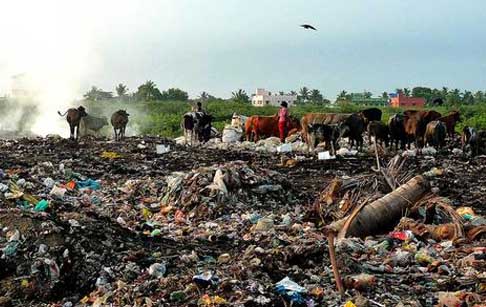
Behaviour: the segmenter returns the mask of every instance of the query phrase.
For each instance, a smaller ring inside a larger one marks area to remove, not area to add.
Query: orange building
[[[426,102],[425,98],[419,97],[409,97],[402,94],[404,93],[399,93],[395,96],[391,97],[390,102],[390,106],[395,107],[424,107]]]

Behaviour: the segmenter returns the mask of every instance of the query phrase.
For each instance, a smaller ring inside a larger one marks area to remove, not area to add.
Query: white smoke
[[[111,19],[115,11],[113,6],[128,9],[122,1],[55,1],[51,0],[35,1],[15,0],[17,1],[2,1],[0,8],[2,15],[0,19],[1,42],[0,59],[0,93],[10,92],[12,76],[19,74],[24,74],[30,79],[29,91],[34,94],[33,101],[37,106],[38,114],[29,124],[31,132],[38,135],[57,134],[64,136],[69,134],[66,121],[57,114],[58,110],[64,113],[67,108],[77,105],[74,101],[82,96],[82,92],[87,90],[87,81],[92,74],[101,69],[101,60],[97,52],[97,45],[104,37],[99,33],[105,23]],[[1,127],[18,127],[19,116],[8,116],[8,119],[0,118],[2,122]],[[16,106],[19,110],[23,108],[31,108],[30,104],[23,103],[26,100],[18,100]]]

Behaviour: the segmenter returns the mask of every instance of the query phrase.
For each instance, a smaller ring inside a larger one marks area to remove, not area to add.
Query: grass
[[[104,115],[109,117],[113,112],[119,109],[126,109],[130,114],[130,125],[136,128],[139,133],[151,135],[158,135],[166,137],[176,137],[182,134],[180,126],[182,115],[191,110],[191,104],[187,102],[174,101],[140,102],[123,102],[110,100],[110,101],[85,102],[89,113],[96,115]],[[233,113],[248,115],[272,115],[277,113],[278,107],[267,106],[263,107],[255,107],[250,104],[232,101],[214,100],[203,104],[204,109],[215,117],[213,126],[221,131],[225,124],[230,124]],[[472,126],[478,129],[486,129],[486,104],[478,104],[476,105],[463,105],[456,107],[445,106],[425,108],[435,110],[445,115],[452,110],[460,110],[462,121],[455,127],[459,132],[465,126]],[[322,105],[306,104],[294,106],[289,109],[291,115],[301,118],[305,113],[318,112],[351,113],[368,107],[346,103],[338,105]],[[391,115],[404,111],[401,109],[386,107],[382,107],[384,123]]]

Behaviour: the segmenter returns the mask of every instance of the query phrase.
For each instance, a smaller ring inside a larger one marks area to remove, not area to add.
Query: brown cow
[[[303,116],[300,122],[302,129],[302,136],[305,142],[309,145],[309,133],[308,129],[309,125],[313,124],[317,124],[332,125],[341,123],[346,119],[351,116],[351,114],[343,113],[344,114],[336,113],[308,113]]]
[[[425,141],[427,145],[430,145],[436,148],[442,148],[445,144],[445,138],[447,133],[447,129],[445,124],[442,122],[438,120],[434,120],[434,121],[429,122],[426,127],[426,131],[424,137]]]
[[[447,133],[451,139],[454,137],[455,127],[456,123],[460,121],[460,113],[457,111],[452,111],[447,115],[439,118],[438,120],[442,122],[446,125],[447,131]]]
[[[67,121],[70,127],[70,139],[76,139],[77,141],[79,134],[79,127],[81,119],[87,115],[85,108],[83,106],[79,106],[76,110],[76,108],[72,108],[68,109],[63,115],[59,110],[58,113],[62,117],[66,116]]]
[[[253,141],[256,142],[260,139],[261,136],[272,137],[270,136],[279,137],[280,133],[278,127],[278,115],[268,116],[259,116],[255,115],[251,116],[246,120],[245,127],[246,140],[249,141],[251,140],[253,135]],[[298,132],[301,130],[300,122],[298,120],[291,116],[289,121],[288,132],[287,134],[288,136]]]
[[[408,148],[410,148],[410,144],[413,140],[415,144],[416,148],[422,148],[424,145],[424,137],[426,129],[427,124],[432,121],[439,119],[442,115],[434,110],[428,111],[408,110],[404,112],[404,124],[405,132],[407,136],[407,140]]]
[[[125,132],[126,126],[128,122],[128,118],[129,114],[124,110],[119,110],[114,113],[113,114],[111,118],[111,123],[113,127],[115,135],[115,140],[120,140],[125,137]]]

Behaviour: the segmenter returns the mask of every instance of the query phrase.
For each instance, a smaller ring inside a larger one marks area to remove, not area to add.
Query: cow
[[[407,140],[408,148],[410,148],[410,142],[414,141],[416,148],[422,148],[424,144],[424,140],[423,138],[425,134],[427,124],[432,121],[438,119],[443,116],[438,112],[432,110],[430,111],[408,110],[404,112],[404,126],[405,132],[407,136]]]
[[[402,150],[406,148],[405,147],[407,142],[407,136],[405,132],[404,121],[404,116],[401,114],[395,114],[389,118],[388,124],[391,142],[391,146],[392,148],[394,143],[395,145],[395,150],[399,149],[398,148],[399,142],[400,144],[401,142],[400,147]]]
[[[314,124],[327,124],[325,125],[339,124],[352,114],[344,113],[308,113],[303,116],[300,121],[302,129],[302,136],[304,141],[309,145],[308,136],[308,129],[309,125]]]
[[[108,121],[106,117],[101,117],[101,118],[89,115],[88,115],[84,117],[83,117],[80,124],[80,125],[83,137],[84,136],[88,135],[88,131],[93,131],[95,135],[98,135],[100,130],[104,127],[108,125]]]
[[[254,141],[257,142],[261,136],[272,137],[270,136],[279,137],[280,133],[278,127],[278,115],[268,116],[259,116],[255,115],[248,118],[245,124],[245,130],[246,140],[248,141],[252,140],[252,135]],[[294,134],[301,130],[301,125],[298,119],[290,116],[288,126],[288,131],[287,136]]]
[[[439,121],[443,122],[446,125],[447,129],[447,133],[451,139],[454,137],[456,123],[461,121],[460,117],[460,113],[457,111],[452,111],[447,115],[439,118]]]
[[[473,157],[480,154],[484,153],[486,150],[486,131],[482,130],[476,131],[476,129],[471,127],[466,126],[463,129],[461,137],[462,149],[464,152],[469,148]]]
[[[434,120],[434,121],[429,122],[426,127],[426,131],[424,137],[425,143],[426,145],[430,145],[437,149],[438,148],[442,148],[445,144],[445,140],[447,133],[447,129],[446,125],[442,122],[438,120]]]
[[[325,142],[325,148],[330,150],[331,155],[335,155],[336,151],[338,148],[338,142],[340,135],[339,125],[335,124],[330,125],[322,124],[311,124],[308,126],[309,140],[309,150],[313,150],[320,142]]]
[[[184,114],[181,126],[184,132],[184,136],[186,140],[186,143],[194,144],[194,142],[206,142],[210,140],[212,130],[212,126],[211,126],[213,118],[212,116],[204,112],[189,112]]]
[[[376,108],[370,108],[363,110],[359,113],[363,113],[362,114],[366,120],[366,124],[367,124],[373,121],[381,121],[382,117],[382,112],[380,109]]]
[[[70,127],[70,139],[74,139],[77,140],[79,135],[79,128],[80,122],[82,118],[88,115],[86,112],[85,108],[83,106],[79,106],[76,110],[76,108],[72,108],[68,109],[63,115],[59,110],[58,114],[62,117],[66,116],[66,119]]]
[[[115,135],[115,140],[120,140],[124,138],[125,134],[126,126],[129,120],[129,114],[124,110],[119,110],[115,112],[114,112],[111,117],[111,123],[113,127]]]
[[[347,137],[350,142],[350,148],[354,147],[353,146],[356,140],[356,145],[359,150],[362,151],[363,143],[363,137],[362,135],[366,127],[365,120],[364,116],[360,113],[352,114],[341,122],[339,127],[340,133],[340,137]]]
[[[374,136],[375,140],[375,145],[379,141],[382,146],[384,141],[386,147],[390,146],[389,145],[389,134],[390,134],[388,126],[380,121],[375,120],[370,122],[369,123],[367,127],[369,145],[371,146],[371,137]]]

